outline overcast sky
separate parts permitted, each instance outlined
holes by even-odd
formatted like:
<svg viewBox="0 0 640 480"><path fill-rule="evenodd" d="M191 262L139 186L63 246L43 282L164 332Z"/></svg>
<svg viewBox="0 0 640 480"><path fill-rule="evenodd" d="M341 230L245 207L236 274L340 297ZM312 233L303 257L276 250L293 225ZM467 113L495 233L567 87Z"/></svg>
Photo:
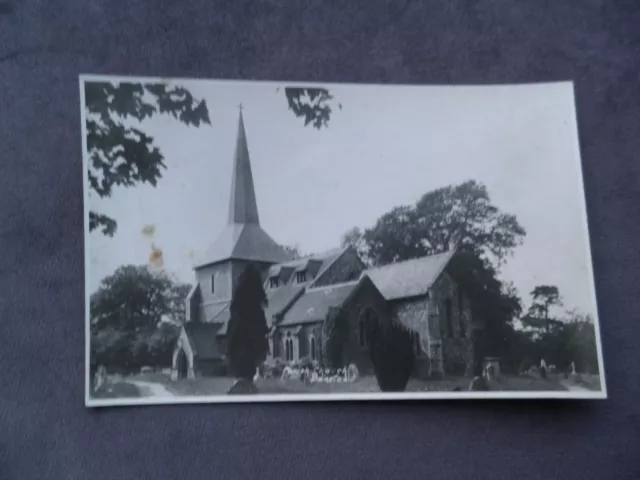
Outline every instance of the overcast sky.
<svg viewBox="0 0 640 480"><path fill-rule="evenodd" d="M278 243L297 246L307 254L337 247L344 232L353 226L370 227L379 216L395 206L413 203L429 190L474 179L486 185L492 200L502 211L514 214L528 234L502 271L503 279L513 282L528 305L530 291L538 284L558 285L567 307L595 314L572 86L568 83L531 86L469 87L393 87L332 85L328 87L344 108L335 110L328 129L307 128L288 109L281 84L179 81L197 97L207 99L212 125L190 128L172 119L155 117L139 127L152 136L164 155L167 168L156 187L117 188L110 199L90 198L90 208L115 217L119 226L113 239L94 232L89 236L90 291L94 291L102 279L123 264L143 264L149 261L152 243L163 251L164 267L186 282L193 282L192 261L214 241L226 224L233 155L238 118L238 103L242 103L261 224ZM156 228L152 239L141 232L148 224Z"/></svg>

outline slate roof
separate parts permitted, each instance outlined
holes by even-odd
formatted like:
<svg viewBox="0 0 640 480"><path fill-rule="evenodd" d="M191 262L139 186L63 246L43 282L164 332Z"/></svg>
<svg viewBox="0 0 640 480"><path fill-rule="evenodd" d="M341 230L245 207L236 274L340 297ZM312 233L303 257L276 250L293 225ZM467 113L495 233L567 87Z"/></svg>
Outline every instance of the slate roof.
<svg viewBox="0 0 640 480"><path fill-rule="evenodd" d="M228 220L229 224L237 223L244 224L259 224L259 218L252 172L242 113L240 110L233 169L230 196Z"/></svg>
<svg viewBox="0 0 640 480"><path fill-rule="evenodd" d="M334 249L322 253L306 256L295 260L291 260L279 263L270 267L268 275L270 277L278 275L282 283L279 288L283 288L283 285L306 285L311 284L339 258L346 250L346 248ZM302 284L295 284L295 277L294 272L305 271L303 270L308 269L307 281ZM267 286L269 285L267 280Z"/></svg>
<svg viewBox="0 0 640 480"><path fill-rule="evenodd" d="M285 314L283 319L277 326L294 325L323 321L327 316L330 307L336 307L341 306L358 285L357 281L325 287L309 288L293 305Z"/></svg>
<svg viewBox="0 0 640 480"><path fill-rule="evenodd" d="M271 326L273 322L273 316L280 313L290 305L299 295L303 293L305 287L301 285L292 285L288 286L284 286L276 289L267 290L267 296L268 304L265 310L265 314L267 318L267 322L268 326Z"/></svg>
<svg viewBox="0 0 640 480"><path fill-rule="evenodd" d="M290 255L280 246L257 224L229 224L197 263L196 268L226 260L233 259L257 261L272 263L280 263L290 259Z"/></svg>
<svg viewBox="0 0 640 480"><path fill-rule="evenodd" d="M438 278L454 254L454 250L444 253L423 257L365 270L361 276L368 275L387 301L424 295Z"/></svg>
<svg viewBox="0 0 640 480"><path fill-rule="evenodd" d="M184 328L196 358L206 360L221 359L222 357L216 336L222 325L217 323L186 322Z"/></svg>
<svg viewBox="0 0 640 480"><path fill-rule="evenodd" d="M212 323L215 323L221 325L218 331L217 330L217 335L226 335L229 321L230 317L230 301L227 305L227 307L222 310L212 319Z"/></svg>
<svg viewBox="0 0 640 480"><path fill-rule="evenodd" d="M242 113L240 112L231 186L229 204L229 210L227 226L213 244L196 264L196 268L226 260L233 259L278 263L289 260L291 256L268 235L260 226L256 197Z"/></svg>

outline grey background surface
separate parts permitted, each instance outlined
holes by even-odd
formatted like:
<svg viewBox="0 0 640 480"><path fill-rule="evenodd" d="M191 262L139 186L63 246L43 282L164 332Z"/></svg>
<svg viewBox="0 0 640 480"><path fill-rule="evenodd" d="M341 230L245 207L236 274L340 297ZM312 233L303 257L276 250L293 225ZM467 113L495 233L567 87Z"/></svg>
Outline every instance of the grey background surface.
<svg viewBox="0 0 640 480"><path fill-rule="evenodd" d="M594 478L640 478L639 321L638 315L640 172L640 4L636 1L477 1L359 0L287 2L253 0L168 2L116 1L15 1L12 14L0 5L0 103L0 479L27 479L408 478ZM595 402L436 402L417 404L338 404L178 406L87 410L83 398L84 366L82 185L78 73L100 73L257 79L413 83L492 83L575 80L588 207L610 400Z"/></svg>

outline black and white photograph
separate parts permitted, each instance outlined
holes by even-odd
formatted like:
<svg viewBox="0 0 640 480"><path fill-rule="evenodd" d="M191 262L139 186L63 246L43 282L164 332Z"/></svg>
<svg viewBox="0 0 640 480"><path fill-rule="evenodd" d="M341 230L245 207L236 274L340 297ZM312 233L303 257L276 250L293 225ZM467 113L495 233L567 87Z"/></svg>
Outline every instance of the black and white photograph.
<svg viewBox="0 0 640 480"><path fill-rule="evenodd" d="M86 405L90 407L214 402L560 398L567 399L603 399L607 396L572 82L484 86L437 86L278 82L82 75L79 80L84 175L86 311Z"/></svg>

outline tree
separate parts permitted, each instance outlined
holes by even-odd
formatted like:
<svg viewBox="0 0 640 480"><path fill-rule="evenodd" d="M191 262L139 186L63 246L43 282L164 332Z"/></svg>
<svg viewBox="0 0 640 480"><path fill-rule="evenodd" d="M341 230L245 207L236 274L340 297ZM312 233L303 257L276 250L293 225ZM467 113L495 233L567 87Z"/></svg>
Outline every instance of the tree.
<svg viewBox="0 0 640 480"><path fill-rule="evenodd" d="M149 267L128 265L119 268L111 275L103 279L98 290L91 296L90 303L91 322L92 326L99 330L110 327L123 331L133 332L156 326L165 318L179 325L184 322L186 314L185 299L190 289L189 285L176 283L164 273L152 271Z"/></svg>
<svg viewBox="0 0 640 480"><path fill-rule="evenodd" d="M349 230L342 236L341 243L341 248L351 247L355 250L360 258L367 266L371 266L371 260L369 254L369 248L367 243L363 236L363 232L358 227L354 227Z"/></svg>
<svg viewBox="0 0 640 480"><path fill-rule="evenodd" d="M344 348L348 335L347 324L340 308L336 307L330 307L325 321L322 326L321 343L321 359L325 367L332 369L336 369L344 367L345 363L344 352Z"/></svg>
<svg viewBox="0 0 640 480"><path fill-rule="evenodd" d="M149 118L159 115L169 116L188 126L198 127L203 124L210 124L209 113L205 100L195 98L188 89L181 86L171 86L164 82L126 82L86 81L85 86L85 99L87 152L89 156L88 175L90 189L101 198L110 197L115 187L131 187L142 184L156 185L166 167L163 154L155 145L153 138L137 127ZM332 112L330 102L333 98L326 89L286 87L285 93L289 107L297 117L303 117L306 125L312 124L317 129L326 127ZM90 232L98 229L107 236L113 236L117 228L116 220L104 214L92 211L88 214ZM138 126L127 126L133 122Z"/></svg>
<svg viewBox="0 0 640 480"><path fill-rule="evenodd" d="M140 184L156 185L166 167L163 154L154 144L154 139L138 128L124 125L128 121L135 120L139 123L156 115L168 115L189 126L199 127L203 123L210 124L208 108L205 101L194 98L188 90L180 86L170 86L166 83L86 81L85 86L86 132L87 150L89 157L88 173L90 189L100 197L110 197L116 186L130 187ZM109 216L91 211L89 219L90 231L100 228L105 235L112 236L117 228L117 222Z"/></svg>
<svg viewBox="0 0 640 480"><path fill-rule="evenodd" d="M425 193L414 206L398 206L382 216L372 228L365 230L363 235L373 261L382 264L447 251L454 247L462 251L467 251L492 261L496 266L500 266L515 247L521 244L526 232L513 215L501 212L491 201L486 187L478 182L471 180L458 185L441 188Z"/></svg>
<svg viewBox="0 0 640 480"><path fill-rule="evenodd" d="M297 87L285 87L285 93L289 109L293 112L295 116L304 118L304 126L311 125L317 129L320 129L327 126L332 114L331 100L334 98L327 89L321 88ZM338 104L338 109L342 108L341 104Z"/></svg>
<svg viewBox="0 0 640 480"><path fill-rule="evenodd" d="M473 337L475 358L473 368L474 375L479 375L481 371L483 358L487 356L503 356L508 350L513 329L512 322L519 317L522 311L521 301L514 287L499 280L497 270L487 261L479 257L477 253L470 251L462 251L453 257L450 264L449 271L471 303L472 316L484 325L479 336Z"/></svg>
<svg viewBox="0 0 640 480"><path fill-rule="evenodd" d="M519 298L512 286L504 285L498 278L499 268L515 248L522 243L526 232L514 216L500 211L491 201L486 187L475 181L468 181L461 184L437 189L424 194L415 205L398 206L381 216L374 225L361 233L358 229L352 229L343 237L351 245L357 245L363 241L370 264L381 265L446 251L456 247L457 252L450 265L450 271L471 301L472 314L475 319L483 321L485 327L481 338L474 338L474 371L478 374L482 367L482 358L487 355L501 355L508 345L507 340L513 329L511 322L521 314L522 306Z"/></svg>
<svg viewBox="0 0 640 480"><path fill-rule="evenodd" d="M410 331L397 321L391 321L387 324L374 323L371 330L370 351L374 372L379 386L382 392L404 391L409 380L415 363L415 353L413 345L413 337Z"/></svg>
<svg viewBox="0 0 640 480"><path fill-rule="evenodd" d="M108 366L128 370L144 365L170 364L167 357L172 349L180 327L185 320L185 302L190 286L176 282L163 273L154 272L146 266L129 266L121 267L102 281L100 287L91 297L90 303L91 361L92 365L102 364Z"/></svg>
<svg viewBox="0 0 640 480"><path fill-rule="evenodd" d="M550 316L550 311L553 306L562 306L562 301L557 286L539 285L534 288L531 293L532 299L532 303L529 308L528 313L522 320L525 325L537 328L543 328L548 332L552 327L557 326L559 322Z"/></svg>
<svg viewBox="0 0 640 480"><path fill-rule="evenodd" d="M296 260L302 257L302 253L301 255L298 245L293 245L295 246L282 246L285 251L289 256L291 260Z"/></svg>
<svg viewBox="0 0 640 480"><path fill-rule="evenodd" d="M258 366L262 364L266 358L269 348L267 336L268 328L264 309L267 304L267 300L260 273L254 266L249 266L244 270L239 279L230 307L231 316L228 325L228 356L231 370L237 378L251 383Z"/></svg>
<svg viewBox="0 0 640 480"><path fill-rule="evenodd" d="M566 328L570 331L568 336L567 349L570 355L569 361L574 361L578 371L595 374L599 373L599 365L597 347L597 341L594 322L590 316L573 313L571 320L566 323Z"/></svg>

